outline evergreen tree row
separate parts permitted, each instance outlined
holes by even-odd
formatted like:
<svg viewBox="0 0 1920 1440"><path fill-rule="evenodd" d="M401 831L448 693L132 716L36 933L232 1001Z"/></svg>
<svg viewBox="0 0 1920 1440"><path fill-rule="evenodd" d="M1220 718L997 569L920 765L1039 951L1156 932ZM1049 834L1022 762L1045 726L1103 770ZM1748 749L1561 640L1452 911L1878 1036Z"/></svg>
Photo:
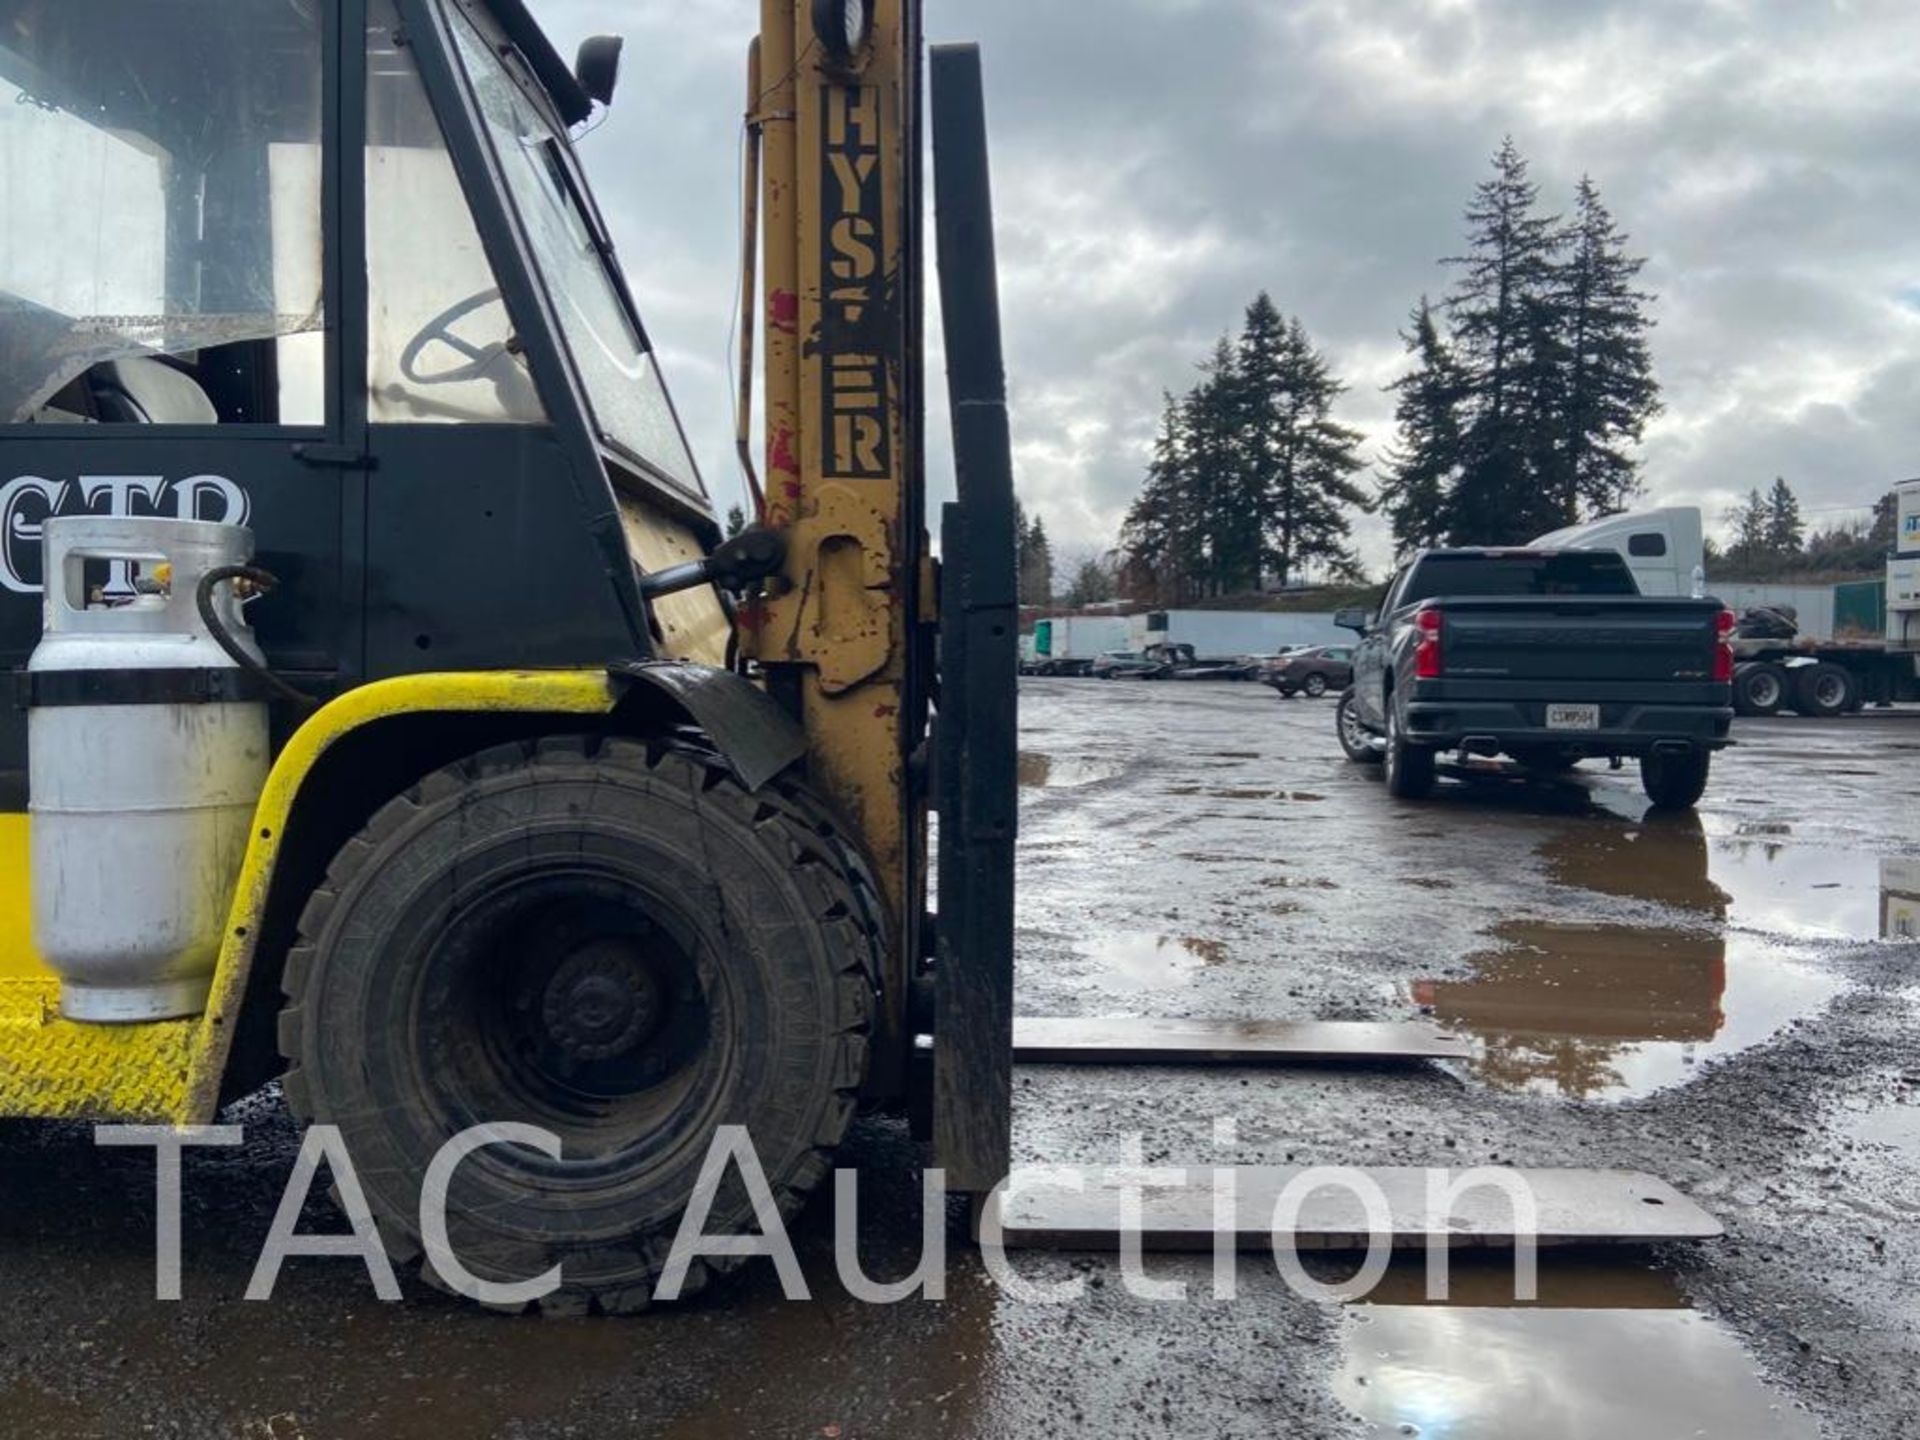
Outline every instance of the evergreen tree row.
<svg viewBox="0 0 1920 1440"><path fill-rule="evenodd" d="M1845 519L1813 531L1806 523L1797 497L1784 477L1776 477L1768 491L1755 488L1724 515L1730 539L1724 549L1707 540L1707 567L1711 578L1734 580L1772 580L1804 575L1878 574L1895 543L1896 497L1890 490L1874 503L1869 517Z"/></svg>

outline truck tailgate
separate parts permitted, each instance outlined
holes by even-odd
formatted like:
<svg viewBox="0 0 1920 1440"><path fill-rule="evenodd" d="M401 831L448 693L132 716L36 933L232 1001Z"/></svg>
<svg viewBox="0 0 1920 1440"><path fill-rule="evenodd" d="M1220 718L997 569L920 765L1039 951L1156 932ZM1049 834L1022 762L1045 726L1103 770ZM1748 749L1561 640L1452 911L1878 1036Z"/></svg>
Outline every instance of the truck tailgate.
<svg viewBox="0 0 1920 1440"><path fill-rule="evenodd" d="M1704 681L1713 675L1720 604L1715 600L1568 596L1438 600L1445 621L1442 641L1443 673L1447 678L1582 682L1635 681L1644 683ZM1580 698L1574 688L1564 698Z"/></svg>

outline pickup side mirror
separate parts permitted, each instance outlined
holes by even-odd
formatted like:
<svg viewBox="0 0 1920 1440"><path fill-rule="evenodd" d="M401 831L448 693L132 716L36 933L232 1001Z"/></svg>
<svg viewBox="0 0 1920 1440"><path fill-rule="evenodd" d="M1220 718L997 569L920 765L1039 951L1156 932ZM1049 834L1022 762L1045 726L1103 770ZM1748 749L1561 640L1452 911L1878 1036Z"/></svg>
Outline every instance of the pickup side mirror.
<svg viewBox="0 0 1920 1440"><path fill-rule="evenodd" d="M1352 630L1363 636L1372 628L1373 616L1368 610L1361 608L1348 608L1337 611L1334 617L1334 623L1337 627Z"/></svg>

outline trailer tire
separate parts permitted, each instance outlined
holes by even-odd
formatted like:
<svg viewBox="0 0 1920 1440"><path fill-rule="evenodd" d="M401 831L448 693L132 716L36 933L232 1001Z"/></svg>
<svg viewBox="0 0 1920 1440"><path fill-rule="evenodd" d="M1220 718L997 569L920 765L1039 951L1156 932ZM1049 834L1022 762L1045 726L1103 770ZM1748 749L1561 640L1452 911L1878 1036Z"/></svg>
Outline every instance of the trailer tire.
<svg viewBox="0 0 1920 1440"><path fill-rule="evenodd" d="M1822 661L1796 670L1792 676L1793 692L1793 707L1799 714L1811 718L1832 718L1845 714L1851 709L1859 688L1854 676L1845 667L1829 662Z"/></svg>
<svg viewBox="0 0 1920 1440"><path fill-rule="evenodd" d="M791 1214L829 1171L866 1074L884 937L869 869L822 801L786 779L747 793L718 756L691 744L572 736L501 746L439 771L384 807L339 854L305 909L285 973L279 1031L288 1103L301 1120L338 1126L389 1253L445 1287L424 1253L418 1210L427 1164L449 1138L479 1123L530 1121L560 1138L560 1159L501 1143L471 1153L451 1176L448 1234L462 1266L489 1281L520 1282L563 1264L562 1287L534 1303L557 1314L646 1308L711 1143L721 1126L744 1126L781 1214ZM729 1164L702 1233L750 1234L759 1227L738 1167ZM681 1293L739 1265L740 1256L695 1257Z"/></svg>
<svg viewBox="0 0 1920 1440"><path fill-rule="evenodd" d="M1336 706L1335 717L1336 732L1346 758L1355 763L1380 764L1384 758L1383 751L1373 743L1373 734L1360 724L1354 708L1355 702L1354 692L1350 689L1343 693Z"/></svg>
<svg viewBox="0 0 1920 1440"><path fill-rule="evenodd" d="M1684 810L1692 808L1703 795L1709 778L1712 752L1697 748L1681 754L1655 753L1644 756L1640 763L1643 790L1657 810Z"/></svg>
<svg viewBox="0 0 1920 1440"><path fill-rule="evenodd" d="M1393 700L1389 694L1386 706L1388 728L1384 756L1386 786L1389 793L1397 798L1413 800L1423 799L1430 795L1436 782L1436 752L1430 747L1410 742L1401 730Z"/></svg>
<svg viewBox="0 0 1920 1440"><path fill-rule="evenodd" d="M1736 667L1732 688L1733 707L1738 715L1750 717L1763 717L1775 715L1785 705L1789 691L1787 674L1780 666L1768 661L1750 661Z"/></svg>

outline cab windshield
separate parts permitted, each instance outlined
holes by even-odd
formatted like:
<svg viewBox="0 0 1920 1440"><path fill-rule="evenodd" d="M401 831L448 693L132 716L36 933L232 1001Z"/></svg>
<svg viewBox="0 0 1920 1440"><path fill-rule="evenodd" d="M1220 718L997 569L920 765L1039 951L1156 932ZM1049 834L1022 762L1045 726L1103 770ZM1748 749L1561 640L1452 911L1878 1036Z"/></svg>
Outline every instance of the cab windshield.
<svg viewBox="0 0 1920 1440"><path fill-rule="evenodd" d="M696 492L702 492L698 474L656 365L611 274L598 219L574 179L562 135L511 74L499 52L482 38L461 8L449 6L457 47L527 239L536 259L603 441Z"/></svg>
<svg viewBox="0 0 1920 1440"><path fill-rule="evenodd" d="M320 423L324 417L321 195L322 42L313 7L195 0L0 0L0 423Z"/></svg>

